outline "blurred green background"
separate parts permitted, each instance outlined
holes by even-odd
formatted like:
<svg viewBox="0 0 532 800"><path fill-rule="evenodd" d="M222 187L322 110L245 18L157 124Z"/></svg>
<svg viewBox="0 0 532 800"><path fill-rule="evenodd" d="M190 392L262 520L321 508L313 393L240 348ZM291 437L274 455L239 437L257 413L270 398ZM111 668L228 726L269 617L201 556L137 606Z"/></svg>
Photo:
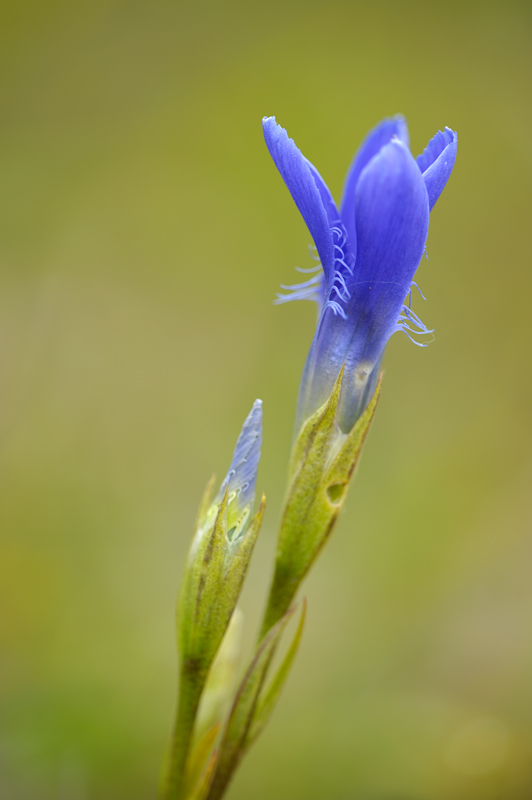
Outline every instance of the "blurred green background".
<svg viewBox="0 0 532 800"><path fill-rule="evenodd" d="M271 724L240 770L228 796L233 800L519 800L532 797L532 474L530 293L532 7L529 2L273 1L266 3L24 0L0 8L0 648L0 797L10 800L130 800L154 797L175 699L174 603L197 504L212 469L223 476L241 423L256 396L265 402L265 435L259 485L268 495L267 520L243 597L248 643L254 634L271 570L299 377L315 325L313 304L271 305L279 284L297 281L294 265L309 267L307 231L264 146L260 119L274 113L339 196L346 167L364 133L385 115L401 112L408 117L414 154L445 124L459 131L459 153L454 175L432 214L428 253L417 278L429 302L414 298L414 308L436 332L436 342L423 351L396 335L388 346L383 397L343 519L306 585L309 607L308 626L298 661Z"/></svg>

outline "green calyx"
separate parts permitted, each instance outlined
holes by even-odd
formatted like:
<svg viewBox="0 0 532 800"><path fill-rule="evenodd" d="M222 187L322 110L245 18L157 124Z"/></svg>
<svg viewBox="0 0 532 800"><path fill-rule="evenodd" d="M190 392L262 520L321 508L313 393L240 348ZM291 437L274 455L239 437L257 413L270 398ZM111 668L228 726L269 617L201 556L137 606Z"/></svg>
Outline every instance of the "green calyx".
<svg viewBox="0 0 532 800"><path fill-rule="evenodd" d="M264 495L258 513L249 521L252 507L228 511L229 499L227 488L220 502L212 502L213 478L206 487L198 514L196 530L187 558L177 613L177 636L181 664L178 709L166 771L161 792L165 800L184 800L189 795L187 774L197 715L201 698L210 669L224 637L238 600L256 540L260 531L265 507Z"/></svg>
<svg viewBox="0 0 532 800"><path fill-rule="evenodd" d="M177 617L179 650L183 663L194 661L202 670L208 670L220 645L236 605L264 515L265 501L264 495L259 510L250 523L246 525L250 515L249 507L239 514L236 522L228 509L228 495L226 491L220 504L210 504L211 481L207 487L201 504L196 533L188 555L180 597ZM231 524L228 528L228 517Z"/></svg>
<svg viewBox="0 0 532 800"><path fill-rule="evenodd" d="M261 633L262 637L283 616L289 607L301 582L329 536L346 499L349 482L357 463L377 406L381 388L381 378L367 407L347 436L341 432L336 421L336 416L343 374L342 368L327 402L305 422L293 448L289 469L289 487L279 532L275 571Z"/></svg>

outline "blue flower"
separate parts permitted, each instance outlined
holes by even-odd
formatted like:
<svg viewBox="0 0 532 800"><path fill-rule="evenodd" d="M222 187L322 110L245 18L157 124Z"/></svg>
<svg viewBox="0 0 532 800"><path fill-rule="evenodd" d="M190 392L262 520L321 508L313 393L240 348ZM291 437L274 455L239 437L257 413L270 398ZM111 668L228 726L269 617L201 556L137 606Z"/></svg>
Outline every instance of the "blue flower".
<svg viewBox="0 0 532 800"><path fill-rule="evenodd" d="M261 452L262 434L262 400L256 400L244 423L236 443L230 468L221 485L214 502L216 510L221 502L227 488L228 494L227 526L229 540L235 542L244 533L253 508L257 475Z"/></svg>
<svg viewBox="0 0 532 800"><path fill-rule="evenodd" d="M298 425L302 424L329 396L342 364L346 364L338 413L338 422L342 431L348 432L362 412L374 390L384 349L389 338L395 331L403 331L417 344L413 336L431 333L412 310L407 300L412 290L414 275L424 252L430 212L448 180L455 162L457 142L456 134L448 128L437 133L420 156L414 159L410 152L407 126L404 118L397 116L383 121L367 135L347 172L341 204L338 208L327 186L314 166L305 158L274 117L263 118L263 130L269 151L313 238L319 263L308 272L316 272L308 281L289 287L291 294L278 296L278 303L293 299L312 299L318 303L319 320L302 378L298 407Z"/></svg>

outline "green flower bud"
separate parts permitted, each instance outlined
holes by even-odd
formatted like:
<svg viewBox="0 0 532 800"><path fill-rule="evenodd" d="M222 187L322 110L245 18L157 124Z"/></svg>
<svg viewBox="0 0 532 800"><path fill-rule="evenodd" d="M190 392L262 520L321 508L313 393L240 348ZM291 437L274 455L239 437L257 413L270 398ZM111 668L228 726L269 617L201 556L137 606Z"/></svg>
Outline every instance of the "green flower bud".
<svg viewBox="0 0 532 800"><path fill-rule="evenodd" d="M200 505L194 537L187 557L177 613L177 637L181 665L178 710L162 795L169 800L183 800L187 791L187 764L192 744L199 704L208 674L235 609L262 521L265 504L264 495L257 515L252 518L256 478L260 454L262 430L262 402L256 400L247 418L237 441L231 466L214 500L212 496L214 478L209 482Z"/></svg>

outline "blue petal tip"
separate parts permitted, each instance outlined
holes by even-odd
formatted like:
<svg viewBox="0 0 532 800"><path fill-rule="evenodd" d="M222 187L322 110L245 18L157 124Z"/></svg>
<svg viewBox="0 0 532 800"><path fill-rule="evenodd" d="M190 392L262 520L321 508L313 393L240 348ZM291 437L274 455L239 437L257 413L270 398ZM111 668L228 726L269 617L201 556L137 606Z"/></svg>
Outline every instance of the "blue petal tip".
<svg viewBox="0 0 532 800"><path fill-rule="evenodd" d="M443 131L438 131L428 144L424 151L416 159L417 164L423 176L427 189L430 211L432 209L446 184L454 167L457 149L457 133L446 126Z"/></svg>
<svg viewBox="0 0 532 800"><path fill-rule="evenodd" d="M237 440L230 468L220 488L217 499L220 503L227 485L229 494L229 503L236 502L237 506L242 509L254 500L255 486L261 451L262 435L262 400L256 399L247 417Z"/></svg>

